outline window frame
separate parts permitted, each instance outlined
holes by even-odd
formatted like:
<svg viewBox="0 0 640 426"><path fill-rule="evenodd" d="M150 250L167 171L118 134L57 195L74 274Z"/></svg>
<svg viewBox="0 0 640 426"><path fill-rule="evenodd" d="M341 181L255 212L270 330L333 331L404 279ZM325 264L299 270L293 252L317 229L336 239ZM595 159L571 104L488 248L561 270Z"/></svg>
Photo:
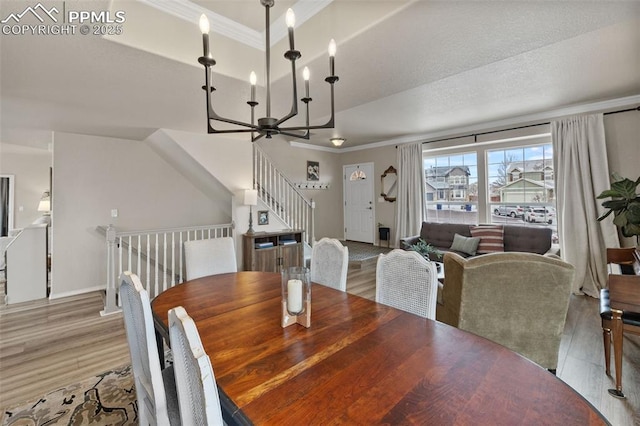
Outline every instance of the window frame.
<svg viewBox="0 0 640 426"><path fill-rule="evenodd" d="M473 203L477 206L478 218L478 223L491 223L492 214L491 207L493 203L489 202L488 174L488 163L487 154L489 150L519 148L530 146L552 144L551 136L548 125L522 130L518 132L507 131L484 135L483 140L476 141L471 137L467 138L467 142L462 139L445 140L432 143L424 143L423 148L423 162L428 157L457 155L475 152L477 163L477 200ZM542 206L550 203L538 203ZM552 176L557 174L554 169ZM509 136L502 139L501 136ZM530 203L532 207L536 203Z"/></svg>

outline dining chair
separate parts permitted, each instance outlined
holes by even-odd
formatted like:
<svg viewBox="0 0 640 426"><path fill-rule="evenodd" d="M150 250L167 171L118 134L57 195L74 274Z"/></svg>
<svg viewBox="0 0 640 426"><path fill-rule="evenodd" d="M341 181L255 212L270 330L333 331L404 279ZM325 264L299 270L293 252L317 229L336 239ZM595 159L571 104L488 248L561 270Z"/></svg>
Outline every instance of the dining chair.
<svg viewBox="0 0 640 426"><path fill-rule="evenodd" d="M169 331L170 340L174 356L174 363L176 383L182 424L198 426L203 425L223 425L222 412L217 387L213 370L209 357L205 352L195 323L181 305L168 311Z"/></svg>
<svg viewBox="0 0 640 426"><path fill-rule="evenodd" d="M554 373L557 368L560 342L564 329L574 275L574 266L554 256L520 252L504 252L487 254L466 259L452 251L444 254L445 279L442 295L442 313L437 320L496 342L522 355Z"/></svg>
<svg viewBox="0 0 640 426"><path fill-rule="evenodd" d="M610 364L611 342L614 347L615 378L616 388L608 390L609 394L618 398L625 398L622 388L622 362L624 333L640 335L640 276L630 275L609 274L608 279L608 288L600 290L600 314L602 322L605 363L606 374L610 376Z"/></svg>
<svg viewBox="0 0 640 426"><path fill-rule="evenodd" d="M237 264L233 237L222 237L209 239L186 241L184 245L186 273L187 281L205 276L233 272L237 272Z"/></svg>
<svg viewBox="0 0 640 426"><path fill-rule="evenodd" d="M346 291L346 286L349 258L348 247L342 245L339 240L325 237L313 244L311 258L310 273L312 282L320 284L337 289L342 291Z"/></svg>
<svg viewBox="0 0 640 426"><path fill-rule="evenodd" d="M127 271L120 275L120 295L122 302L125 326L132 364L137 400L139 425L180 425L180 419L173 367L161 369L157 348L150 302L148 293L143 287L137 275Z"/></svg>
<svg viewBox="0 0 640 426"><path fill-rule="evenodd" d="M435 320L436 303L438 282L437 277L437 268L435 264L427 260L417 252L395 249L387 254L379 255L376 271L376 301L383 304L427 318Z"/></svg>
<svg viewBox="0 0 640 426"><path fill-rule="evenodd" d="M636 247L624 247L622 248L607 248L606 251L608 274L640 274L640 259L635 256L639 256Z"/></svg>

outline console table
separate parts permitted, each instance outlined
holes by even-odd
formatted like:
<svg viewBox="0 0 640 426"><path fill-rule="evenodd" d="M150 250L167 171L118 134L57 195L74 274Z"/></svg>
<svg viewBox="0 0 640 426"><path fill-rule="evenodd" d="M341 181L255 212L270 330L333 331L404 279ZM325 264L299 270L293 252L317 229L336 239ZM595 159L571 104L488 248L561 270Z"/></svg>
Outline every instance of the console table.
<svg viewBox="0 0 640 426"><path fill-rule="evenodd" d="M243 235L243 269L247 271L255 271L278 272L284 267L304 266L304 260L303 231L299 230L285 230L273 232L259 232Z"/></svg>

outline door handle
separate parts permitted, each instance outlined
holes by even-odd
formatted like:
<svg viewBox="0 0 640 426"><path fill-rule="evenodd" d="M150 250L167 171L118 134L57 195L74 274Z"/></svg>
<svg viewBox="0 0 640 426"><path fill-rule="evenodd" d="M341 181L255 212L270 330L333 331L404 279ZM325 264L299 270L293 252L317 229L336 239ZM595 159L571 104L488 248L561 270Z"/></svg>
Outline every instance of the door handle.
<svg viewBox="0 0 640 426"><path fill-rule="evenodd" d="M367 207L366 209L372 210L372 207Z"/></svg>

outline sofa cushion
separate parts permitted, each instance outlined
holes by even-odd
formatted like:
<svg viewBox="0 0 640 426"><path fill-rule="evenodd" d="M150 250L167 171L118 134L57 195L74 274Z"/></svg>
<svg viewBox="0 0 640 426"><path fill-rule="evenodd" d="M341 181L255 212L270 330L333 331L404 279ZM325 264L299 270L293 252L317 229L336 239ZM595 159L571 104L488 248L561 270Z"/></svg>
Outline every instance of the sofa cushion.
<svg viewBox="0 0 640 426"><path fill-rule="evenodd" d="M504 252L504 229L502 225L481 225L477 226L471 226L470 231L472 236L481 238L477 250L477 254L484 254L496 252Z"/></svg>
<svg viewBox="0 0 640 426"><path fill-rule="evenodd" d="M545 254L551 248L552 236L552 229L536 226L504 225L504 250L508 252L527 252L539 254Z"/></svg>
<svg viewBox="0 0 640 426"><path fill-rule="evenodd" d="M426 242L435 247L448 249L451 245L454 237L456 233L462 236L471 237L471 235L468 224L446 223L423 222L420 235Z"/></svg>
<svg viewBox="0 0 640 426"><path fill-rule="evenodd" d="M475 255L481 238L475 237L468 237L462 236L456 233L453 240L452 244L450 248L453 251L460 251L468 254L472 256Z"/></svg>

